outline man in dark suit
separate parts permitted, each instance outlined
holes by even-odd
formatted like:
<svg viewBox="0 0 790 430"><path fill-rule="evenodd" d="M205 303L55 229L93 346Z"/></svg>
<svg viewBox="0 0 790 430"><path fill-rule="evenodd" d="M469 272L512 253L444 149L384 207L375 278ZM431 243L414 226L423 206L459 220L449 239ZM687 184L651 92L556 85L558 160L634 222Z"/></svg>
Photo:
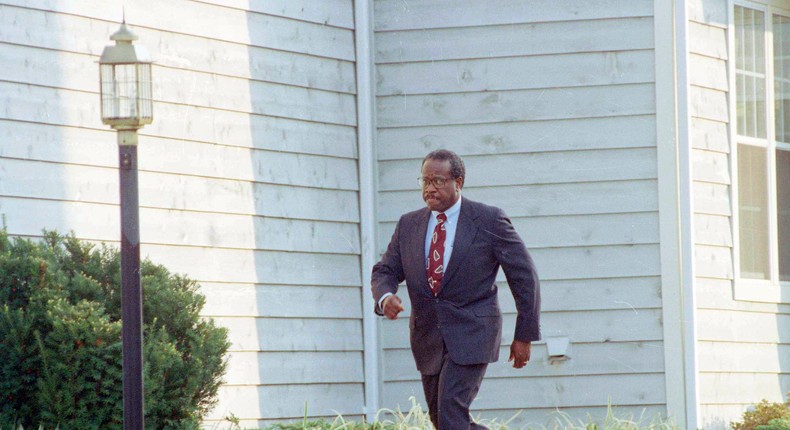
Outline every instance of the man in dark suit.
<svg viewBox="0 0 790 430"><path fill-rule="evenodd" d="M427 207L402 215L385 253L373 269L371 285L377 313L394 320L404 308L397 292L399 284L405 279L412 307L409 324L412 352L422 380L431 420L438 430L460 430L485 428L470 421L469 408L477 393L488 364L498 360L502 325L495 280L499 267L503 268L517 307L516 327L509 358L515 368L523 368L530 357L531 342L539 339L539 283L534 264L521 239L502 210L460 197L466 175L462 158L450 151L437 149L424 158L419 181Z"/></svg>

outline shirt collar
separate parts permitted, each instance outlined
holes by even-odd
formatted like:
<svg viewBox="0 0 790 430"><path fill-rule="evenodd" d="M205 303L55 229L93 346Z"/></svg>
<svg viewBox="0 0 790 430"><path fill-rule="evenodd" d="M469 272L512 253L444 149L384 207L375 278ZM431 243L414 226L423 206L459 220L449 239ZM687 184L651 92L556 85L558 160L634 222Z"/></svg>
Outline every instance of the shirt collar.
<svg viewBox="0 0 790 430"><path fill-rule="evenodd" d="M460 197L460 195L458 200L454 205L447 209L444 213L447 217L449 221L449 219L457 217L458 213L460 212L462 197ZM432 214L435 219L436 217L440 212L436 211L432 211Z"/></svg>

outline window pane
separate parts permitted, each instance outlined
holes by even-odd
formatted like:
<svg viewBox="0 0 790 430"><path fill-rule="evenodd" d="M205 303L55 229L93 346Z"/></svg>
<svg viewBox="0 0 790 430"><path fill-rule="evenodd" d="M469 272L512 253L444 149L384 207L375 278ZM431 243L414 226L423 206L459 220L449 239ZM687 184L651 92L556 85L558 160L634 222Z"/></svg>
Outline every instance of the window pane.
<svg viewBox="0 0 790 430"><path fill-rule="evenodd" d="M740 250L740 263L741 277L753 279L769 279L770 275L769 266L769 230L767 170L767 150L763 148L739 144L737 153L738 161L739 232Z"/></svg>
<svg viewBox="0 0 790 430"><path fill-rule="evenodd" d="M765 93L766 89L765 64L765 29L764 20L765 16L763 12L747 8L736 6L735 11L736 102L737 122L737 133L740 135L761 138L766 138L766 106Z"/></svg>
<svg viewBox="0 0 790 430"><path fill-rule="evenodd" d="M776 150L776 157L777 198L778 218L778 237L779 259L779 268L780 280L784 282L790 282L790 151L780 150Z"/></svg>
<svg viewBox="0 0 790 430"><path fill-rule="evenodd" d="M790 38L790 18L774 15L773 20L774 69L775 115L775 139L781 142L790 143L790 41L786 39Z"/></svg>

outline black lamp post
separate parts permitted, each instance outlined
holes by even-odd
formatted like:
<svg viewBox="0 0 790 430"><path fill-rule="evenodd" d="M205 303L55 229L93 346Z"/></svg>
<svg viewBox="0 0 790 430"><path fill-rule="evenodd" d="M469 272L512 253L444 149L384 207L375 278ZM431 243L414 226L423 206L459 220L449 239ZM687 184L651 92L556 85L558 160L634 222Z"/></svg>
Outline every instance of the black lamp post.
<svg viewBox="0 0 790 430"><path fill-rule="evenodd" d="M119 30L110 37L117 45L105 47L100 60L101 121L116 130L119 149L120 202L121 214L121 279L123 371L123 404L124 430L142 430L144 426L143 364L142 351L143 340L142 331L142 290L140 278L139 212L137 170L137 129L153 121L152 106L151 62L147 50L142 46L132 44L138 37L128 29L124 21Z"/></svg>

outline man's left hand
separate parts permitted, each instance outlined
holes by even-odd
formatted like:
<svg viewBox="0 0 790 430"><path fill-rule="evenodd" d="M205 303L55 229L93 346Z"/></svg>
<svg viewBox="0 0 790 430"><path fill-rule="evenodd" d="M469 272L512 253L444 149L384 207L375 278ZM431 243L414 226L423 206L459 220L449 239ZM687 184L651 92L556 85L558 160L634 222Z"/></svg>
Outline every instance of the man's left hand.
<svg viewBox="0 0 790 430"><path fill-rule="evenodd" d="M531 343L517 340L514 340L511 345L510 354L508 361L513 361L513 367L518 369L519 368L523 368L530 359L531 351Z"/></svg>

